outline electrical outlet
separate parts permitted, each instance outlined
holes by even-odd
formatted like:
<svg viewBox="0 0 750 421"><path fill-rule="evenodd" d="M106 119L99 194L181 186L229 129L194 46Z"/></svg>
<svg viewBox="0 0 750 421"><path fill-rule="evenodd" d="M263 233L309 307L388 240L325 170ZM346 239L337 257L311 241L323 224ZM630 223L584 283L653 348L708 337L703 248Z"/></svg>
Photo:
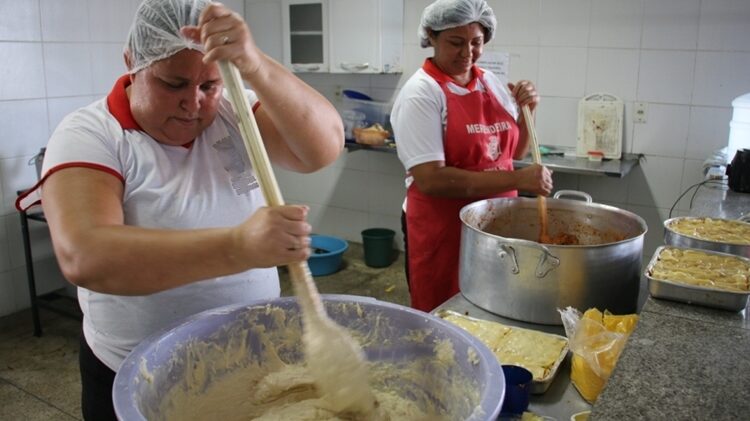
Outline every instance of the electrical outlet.
<svg viewBox="0 0 750 421"><path fill-rule="evenodd" d="M342 96L342 88L340 85L336 85L335 88L334 92L334 96L338 99L340 99Z"/></svg>
<svg viewBox="0 0 750 421"><path fill-rule="evenodd" d="M644 102L634 102L634 123L646 123L647 119L647 104Z"/></svg>

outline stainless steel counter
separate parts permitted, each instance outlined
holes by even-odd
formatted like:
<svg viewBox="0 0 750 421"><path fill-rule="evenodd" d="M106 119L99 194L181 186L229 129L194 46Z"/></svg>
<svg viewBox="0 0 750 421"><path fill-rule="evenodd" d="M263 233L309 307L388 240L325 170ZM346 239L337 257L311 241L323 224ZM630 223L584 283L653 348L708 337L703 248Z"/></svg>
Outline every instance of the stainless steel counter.
<svg viewBox="0 0 750 421"><path fill-rule="evenodd" d="M605 176L621 178L628 174L640 161L641 155L624 153L621 159L617 160L613 159L607 159L597 162L585 158L570 156L565 156L575 152L575 148L554 147L552 154L542 155L542 164L552 170L564 173L569 173L583 175ZM532 159L530 155L520 160L514 160L514 168L522 168L532 164Z"/></svg>
<svg viewBox="0 0 750 421"><path fill-rule="evenodd" d="M587 158L582 158L565 156L566 152L570 153L575 151L575 148L563 147L550 147L552 153L547 155L542 155L542 164L556 172L584 175L605 176L621 178L628 174L639 162L641 156L636 154L623 154L622 159L616 160L609 159L598 162L589 161ZM359 150L368 150L380 152L396 153L396 144L392 143L385 146L372 146L362 145L355 143L346 143L345 146L351 152ZM520 160L514 160L514 168L522 168L532 164L532 157L529 155Z"/></svg>
<svg viewBox="0 0 750 421"><path fill-rule="evenodd" d="M537 414L552 417L560 421L567 421L575 413L591 409L591 405L584 401L570 381L570 355L568 355L559 370L549 389L543 395L531 395L529 410ZM527 323L502 317L486 311L474 305L459 293L438 307L434 312L441 310L451 310L474 317L486 320L495 321L506 325L541 331L566 336L562 326L551 326Z"/></svg>

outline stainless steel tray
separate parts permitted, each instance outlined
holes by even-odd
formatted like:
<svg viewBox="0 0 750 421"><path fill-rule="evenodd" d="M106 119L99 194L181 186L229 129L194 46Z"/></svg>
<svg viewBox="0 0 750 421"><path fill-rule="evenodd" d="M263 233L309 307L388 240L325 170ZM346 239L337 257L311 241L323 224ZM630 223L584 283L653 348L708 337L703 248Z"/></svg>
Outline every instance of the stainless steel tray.
<svg viewBox="0 0 750 421"><path fill-rule="evenodd" d="M648 281L649 293L654 297L659 298L733 311L740 311L746 308L750 292L741 292L696 286L668 280L655 279L651 275L654 266L657 262L660 254L666 248L681 249L688 249L683 247L665 246L660 246L656 250L644 273ZM732 254L723 253L700 249L704 253L739 259L750 265L750 259Z"/></svg>
<svg viewBox="0 0 750 421"><path fill-rule="evenodd" d="M442 319L449 315L457 316L468 320L482 322L498 324L513 330L527 331L550 336L563 340L565 344L556 360L550 368L548 375L540 379L533 379L531 390L531 394L544 394L550 386L556 375L561 365L568 353L569 347L567 338L563 336L548 333L530 329L521 328L497 322L472 317L450 310L439 310L434 314ZM501 365L504 362L500 361Z"/></svg>

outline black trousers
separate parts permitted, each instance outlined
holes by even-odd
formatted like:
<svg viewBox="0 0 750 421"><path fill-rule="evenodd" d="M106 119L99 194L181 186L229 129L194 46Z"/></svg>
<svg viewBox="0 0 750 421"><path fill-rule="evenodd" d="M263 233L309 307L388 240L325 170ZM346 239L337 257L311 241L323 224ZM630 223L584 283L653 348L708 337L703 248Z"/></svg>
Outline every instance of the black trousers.
<svg viewBox="0 0 750 421"><path fill-rule="evenodd" d="M83 333L80 334L80 345L79 360L82 388L81 403L83 418L88 421L100 421L117 420L113 406L112 393L115 375L116 373L98 359L88 345L84 337Z"/></svg>

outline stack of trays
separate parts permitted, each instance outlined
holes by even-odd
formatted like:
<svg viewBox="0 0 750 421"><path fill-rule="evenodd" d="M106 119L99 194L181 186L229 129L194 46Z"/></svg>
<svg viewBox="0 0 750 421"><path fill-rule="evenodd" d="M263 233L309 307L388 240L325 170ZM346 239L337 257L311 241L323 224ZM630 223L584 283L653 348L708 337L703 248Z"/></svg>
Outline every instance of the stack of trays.
<svg viewBox="0 0 750 421"><path fill-rule="evenodd" d="M664 223L664 241L666 245L657 249L644 274L649 279L649 290L652 296L677 301L734 311L740 311L746 308L750 294L750 223L738 220L704 217L686 217L669 218Z"/></svg>

